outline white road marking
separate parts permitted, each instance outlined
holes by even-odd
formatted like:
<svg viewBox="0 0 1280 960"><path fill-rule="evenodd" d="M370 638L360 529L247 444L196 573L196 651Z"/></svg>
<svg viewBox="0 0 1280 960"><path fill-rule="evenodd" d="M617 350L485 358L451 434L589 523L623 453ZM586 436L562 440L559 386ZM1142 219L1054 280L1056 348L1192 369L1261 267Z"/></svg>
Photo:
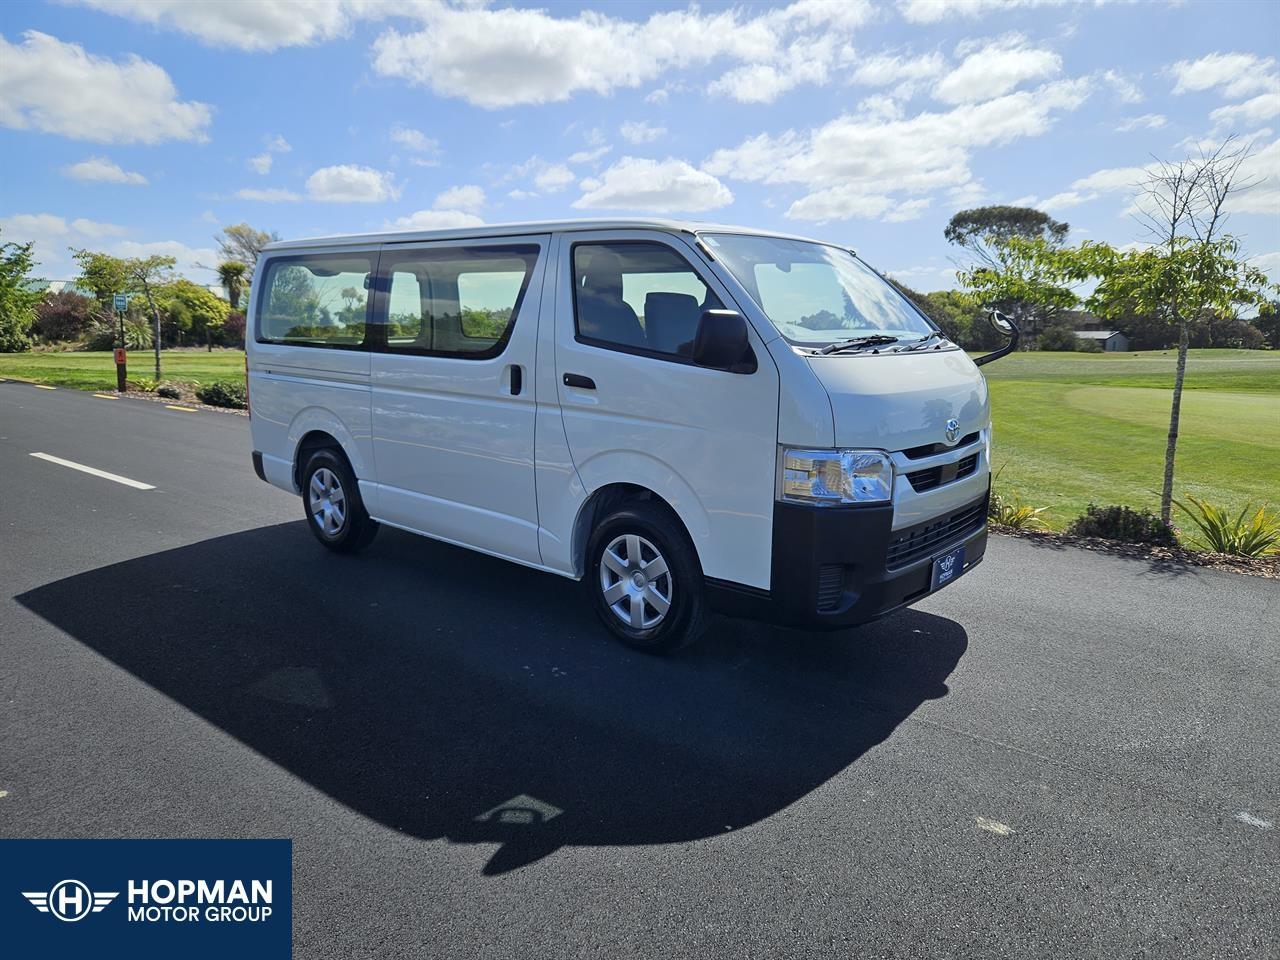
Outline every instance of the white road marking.
<svg viewBox="0 0 1280 960"><path fill-rule="evenodd" d="M1262 829L1269 829L1273 826L1273 822L1252 815L1244 811L1237 813L1235 819L1248 825Z"/></svg>
<svg viewBox="0 0 1280 960"><path fill-rule="evenodd" d="M979 816L978 815L975 819L977 825L982 829L1000 836L1009 836L1016 832L1013 828L1003 823Z"/></svg>
<svg viewBox="0 0 1280 960"><path fill-rule="evenodd" d="M34 452L29 455L35 458L60 465L101 478L109 480L140 490L151 490L156 488L152 485L147 484L91 467L40 452Z"/></svg>
<svg viewBox="0 0 1280 960"><path fill-rule="evenodd" d="M198 412L196 408L189 408L181 406L169 405L165 405L166 409L185 412Z"/></svg>
<svg viewBox="0 0 1280 960"><path fill-rule="evenodd" d="M38 384L34 384L35 388L50 390L54 390L57 388L50 385Z"/></svg>

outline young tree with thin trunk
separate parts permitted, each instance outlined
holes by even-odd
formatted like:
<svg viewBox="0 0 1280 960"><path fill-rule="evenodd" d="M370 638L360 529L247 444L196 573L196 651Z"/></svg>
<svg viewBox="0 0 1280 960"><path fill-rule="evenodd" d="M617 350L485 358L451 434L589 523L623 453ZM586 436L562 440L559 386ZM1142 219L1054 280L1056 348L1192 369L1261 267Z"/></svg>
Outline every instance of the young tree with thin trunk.
<svg viewBox="0 0 1280 960"><path fill-rule="evenodd" d="M133 288L144 295L150 308L154 322L154 339L155 379L161 379L161 316L155 297L155 288L172 281L172 272L177 260L171 256L154 255L149 257L128 259L124 261L126 278Z"/></svg>
<svg viewBox="0 0 1280 960"><path fill-rule="evenodd" d="M1182 398L1192 324L1208 316L1231 316L1240 307L1260 303L1269 284L1264 274L1246 263L1238 240L1225 232L1230 197L1255 184L1240 174L1250 149L1229 137L1221 146L1179 162L1156 161L1149 170L1138 198L1138 218L1148 235L1148 246L1120 252L1104 244L1083 243L1078 250L1059 253L1079 279L1097 278L1097 286L1084 305L1097 315L1111 319L1130 314L1157 317L1178 332L1178 346L1161 492L1161 519L1170 521Z"/></svg>

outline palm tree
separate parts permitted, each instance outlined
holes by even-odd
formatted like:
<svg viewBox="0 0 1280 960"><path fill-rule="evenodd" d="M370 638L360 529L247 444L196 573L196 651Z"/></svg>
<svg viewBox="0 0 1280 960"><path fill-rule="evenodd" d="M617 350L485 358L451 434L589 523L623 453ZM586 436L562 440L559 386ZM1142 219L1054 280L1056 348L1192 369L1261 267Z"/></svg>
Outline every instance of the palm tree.
<svg viewBox="0 0 1280 960"><path fill-rule="evenodd" d="M217 271L222 285L226 291L229 303L233 310L238 310L241 293L243 289L248 268L243 262L228 260L218 266Z"/></svg>

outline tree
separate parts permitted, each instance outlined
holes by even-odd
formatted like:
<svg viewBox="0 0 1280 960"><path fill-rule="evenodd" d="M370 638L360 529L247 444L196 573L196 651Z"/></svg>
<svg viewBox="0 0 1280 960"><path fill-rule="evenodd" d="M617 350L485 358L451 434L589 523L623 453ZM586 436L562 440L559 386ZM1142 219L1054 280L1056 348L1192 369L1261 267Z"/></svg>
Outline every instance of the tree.
<svg viewBox="0 0 1280 960"><path fill-rule="evenodd" d="M948 242L963 248L977 261L992 269L999 269L1004 262L997 244L1012 237L1041 238L1052 247L1059 247L1065 242L1069 229L1069 224L1057 221L1035 208L995 205L964 210L955 214L944 229L944 236Z"/></svg>
<svg viewBox="0 0 1280 960"><path fill-rule="evenodd" d="M72 258L80 265L81 274L77 281L78 285L90 290L93 294L99 317L106 321L113 320L113 296L118 293L129 293L129 284L124 260L101 252L72 248Z"/></svg>
<svg viewBox="0 0 1280 960"><path fill-rule="evenodd" d="M1151 245L1136 250L1118 251L1104 244L1086 243L1063 259L1069 271L1080 279L1097 278L1097 285L1085 303L1096 315L1109 319L1131 312L1158 317L1178 333L1178 345L1161 495L1161 519L1170 521L1182 392L1193 323L1209 316L1234 316L1237 307L1260 304L1269 285L1266 276L1244 260L1238 240L1225 233L1228 199L1253 184L1240 179L1240 169L1250 152L1229 137L1217 148L1179 162L1158 161L1151 169L1139 199L1139 219L1145 228Z"/></svg>
<svg viewBox="0 0 1280 960"><path fill-rule="evenodd" d="M203 339L211 352L214 335L220 331L231 309L227 303L206 288L185 279L180 279L157 290L157 301L176 329L190 332L196 339Z"/></svg>
<svg viewBox="0 0 1280 960"><path fill-rule="evenodd" d="M1024 237L1015 235L992 240L989 246L999 261L998 268L979 263L957 275L966 294L985 309L998 309L1014 318L1026 336L1033 340L1044 328L1060 321L1064 313L1079 304L1079 298L1072 288L1074 277L1068 262L1059 257L1060 250L1056 242L1042 237Z"/></svg>
<svg viewBox="0 0 1280 960"><path fill-rule="evenodd" d="M1260 332L1269 346L1274 349L1280 349L1280 300L1270 300L1259 307L1258 315L1254 320L1254 325Z"/></svg>
<svg viewBox="0 0 1280 960"><path fill-rule="evenodd" d="M37 308L37 316L33 329L35 334L44 342L57 342L77 340L89 332L95 313L95 300L70 290L64 290L54 294L47 294Z"/></svg>
<svg viewBox="0 0 1280 960"><path fill-rule="evenodd" d="M222 235L214 238L218 243L220 252L224 261L234 261L245 265L247 278L252 281L253 272L262 249L266 244L280 239L278 234L256 230L246 222L223 227Z"/></svg>
<svg viewBox="0 0 1280 960"><path fill-rule="evenodd" d="M241 296L249 269L245 263L234 260L226 260L217 267L218 275L221 283L226 292L231 309L238 310Z"/></svg>
<svg viewBox="0 0 1280 960"><path fill-rule="evenodd" d="M155 377L158 381L162 377L161 366L161 316L155 296L156 288L170 282L176 259L171 256L154 255L146 258L133 258L123 261L126 280L129 285L144 296L150 308L154 320L153 339L155 367Z"/></svg>
<svg viewBox="0 0 1280 960"><path fill-rule="evenodd" d="M1033 340L1040 330L1056 321L1059 313L1073 298L1062 297L1059 291L1038 289L1038 281L1053 282L1027 270L1037 260L1027 260L1026 251L1016 241L1036 241L1049 250L1061 248L1066 239L1070 226L1034 208L999 205L961 211L954 215L944 230L945 239L968 253L968 260L962 263L961 281L973 293L981 293L984 307L998 309L1014 317L1028 341ZM965 283L966 278L981 278L981 284ZM1016 274L1007 282L1003 281L1007 274Z"/></svg>
<svg viewBox="0 0 1280 960"><path fill-rule="evenodd" d="M1076 351L1080 349L1082 342L1070 327L1063 325L1056 325L1048 328L1043 331L1038 339L1037 344L1038 349L1049 351Z"/></svg>
<svg viewBox="0 0 1280 960"><path fill-rule="evenodd" d="M0 352L20 352L31 347L30 330L36 319L36 307L43 296L43 281L36 280L32 274L35 264L33 253L34 243L0 242Z"/></svg>

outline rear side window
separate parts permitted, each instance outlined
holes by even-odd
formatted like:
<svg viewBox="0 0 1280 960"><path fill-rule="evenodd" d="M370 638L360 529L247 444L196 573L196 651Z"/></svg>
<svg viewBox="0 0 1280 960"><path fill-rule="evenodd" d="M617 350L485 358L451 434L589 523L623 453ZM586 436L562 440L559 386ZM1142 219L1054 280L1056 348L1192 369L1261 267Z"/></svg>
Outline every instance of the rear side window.
<svg viewBox="0 0 1280 960"><path fill-rule="evenodd" d="M459 247L418 250L389 248L383 251L381 270L388 279L387 312L384 339L378 350L481 359L501 354L523 301L539 250L534 244L496 247Z"/></svg>
<svg viewBox="0 0 1280 960"><path fill-rule="evenodd" d="M271 259L268 265L258 315L258 341L341 348L360 347L366 339L369 280L375 264L369 254L332 254Z"/></svg>
<svg viewBox="0 0 1280 960"><path fill-rule="evenodd" d="M699 320L704 310L722 308L722 303L681 255L663 244L650 242L616 242L575 244L573 254L576 323L579 340L635 352L690 358Z"/></svg>

